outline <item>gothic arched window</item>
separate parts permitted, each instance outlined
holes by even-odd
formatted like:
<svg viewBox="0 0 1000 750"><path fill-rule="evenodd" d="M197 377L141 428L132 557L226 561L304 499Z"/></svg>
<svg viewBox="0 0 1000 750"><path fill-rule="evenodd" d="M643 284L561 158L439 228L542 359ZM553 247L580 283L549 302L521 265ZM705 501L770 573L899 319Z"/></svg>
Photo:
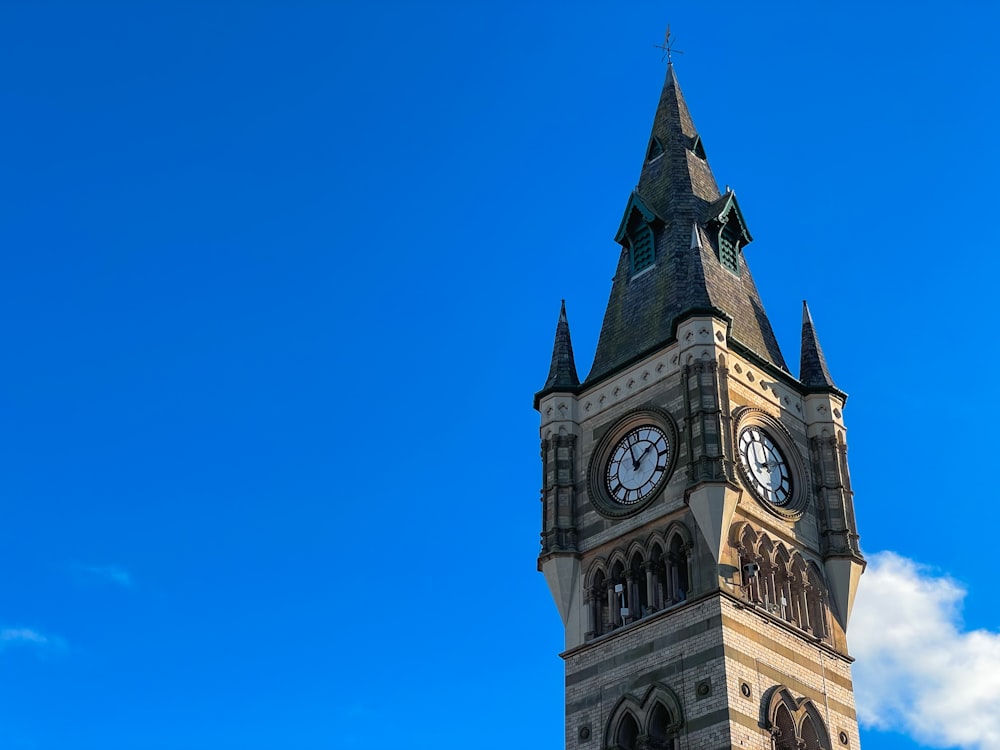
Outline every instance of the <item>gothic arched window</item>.
<svg viewBox="0 0 1000 750"><path fill-rule="evenodd" d="M769 720L773 750L831 750L828 734L820 713L812 701L802 698L796 700L786 687L778 686L769 692L770 697L765 699L764 708Z"/></svg>
<svg viewBox="0 0 1000 750"><path fill-rule="evenodd" d="M669 711L661 702L657 701L649 715L647 730L647 747L651 750L673 750L676 731L676 724Z"/></svg>
<svg viewBox="0 0 1000 750"><path fill-rule="evenodd" d="M607 750L676 750L677 738L683 723L681 705L675 693L666 685L660 682L653 682L641 697L628 693L622 696L611 710L605 728L603 748Z"/></svg>
<svg viewBox="0 0 1000 750"><path fill-rule="evenodd" d="M635 750L639 736L639 727L637 721L630 712L626 712L619 721L618 728L615 734L615 745L620 750Z"/></svg>
<svg viewBox="0 0 1000 750"><path fill-rule="evenodd" d="M774 750L798 750L798 747L794 721L790 712L784 705L779 705L775 713L772 725L772 735L774 739Z"/></svg>

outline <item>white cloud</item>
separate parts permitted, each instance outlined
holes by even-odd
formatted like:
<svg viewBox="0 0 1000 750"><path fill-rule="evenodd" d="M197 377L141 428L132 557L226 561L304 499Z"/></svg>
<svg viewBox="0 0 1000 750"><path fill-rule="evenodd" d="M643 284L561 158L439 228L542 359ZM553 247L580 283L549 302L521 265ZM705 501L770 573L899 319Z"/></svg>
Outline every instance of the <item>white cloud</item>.
<svg viewBox="0 0 1000 750"><path fill-rule="evenodd" d="M961 747L970 750L1000 750L1000 632L983 630L964 631L961 619L961 605L967 591L952 579L935 575L925 567L888 551L872 556L860 586L850 628L850 649L857 660L853 668L856 699L860 722L869 727L901 731L932 747Z"/></svg>

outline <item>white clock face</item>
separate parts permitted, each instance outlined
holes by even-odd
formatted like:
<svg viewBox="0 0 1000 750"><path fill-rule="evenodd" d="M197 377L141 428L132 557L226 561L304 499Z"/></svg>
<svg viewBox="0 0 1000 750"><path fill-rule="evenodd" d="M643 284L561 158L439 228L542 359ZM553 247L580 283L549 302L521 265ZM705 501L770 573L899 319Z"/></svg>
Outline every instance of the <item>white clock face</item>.
<svg viewBox="0 0 1000 750"><path fill-rule="evenodd" d="M654 426L644 425L631 430L617 443L608 462L606 473L606 485L611 497L621 505L631 505L643 500L655 491L665 477L670 459L670 447L668 438L662 430Z"/></svg>
<svg viewBox="0 0 1000 750"><path fill-rule="evenodd" d="M777 506L785 506L791 498L792 486L788 464L780 450L768 434L757 426L748 426L741 431L739 438L739 451L742 463L755 491L768 502Z"/></svg>

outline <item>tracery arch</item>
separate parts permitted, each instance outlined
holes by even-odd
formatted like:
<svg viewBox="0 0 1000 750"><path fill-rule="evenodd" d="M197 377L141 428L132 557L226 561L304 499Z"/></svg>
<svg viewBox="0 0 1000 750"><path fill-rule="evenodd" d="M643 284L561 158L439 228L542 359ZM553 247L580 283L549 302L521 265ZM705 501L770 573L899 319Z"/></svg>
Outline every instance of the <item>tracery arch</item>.
<svg viewBox="0 0 1000 750"><path fill-rule="evenodd" d="M743 596L748 602L759 606L785 621L821 639L829 639L829 598L823 573L816 563L806 558L797 550L789 550L783 541L773 542L766 532L757 532L748 522L742 521L733 525L729 535L730 543L738 552L740 564L740 579Z"/></svg>
<svg viewBox="0 0 1000 750"><path fill-rule="evenodd" d="M591 565L584 582L585 606L589 607L587 638L593 638L607 633L616 628L687 600L693 587L690 558L693 548L691 533L684 524L675 521L665 529L650 534L645 541L633 540L624 548L616 548L606 558L599 558ZM623 608L628 610L627 616L622 614Z"/></svg>
<svg viewBox="0 0 1000 750"><path fill-rule="evenodd" d="M647 689L641 699L631 694L623 695L612 709L607 720L604 747L608 750L676 750L678 733L683 725L680 703L675 693L665 684L656 682Z"/></svg>
<svg viewBox="0 0 1000 750"><path fill-rule="evenodd" d="M831 750L829 735L821 714L812 701L804 697L795 698L787 687L779 685L766 692L762 704L763 724L770 729L773 750Z"/></svg>

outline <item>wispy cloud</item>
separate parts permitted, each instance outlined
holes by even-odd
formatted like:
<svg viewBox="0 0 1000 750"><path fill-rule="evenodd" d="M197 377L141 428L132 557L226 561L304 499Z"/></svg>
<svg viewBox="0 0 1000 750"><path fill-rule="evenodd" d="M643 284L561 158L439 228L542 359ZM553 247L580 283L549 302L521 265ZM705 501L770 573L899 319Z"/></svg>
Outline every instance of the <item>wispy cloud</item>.
<svg viewBox="0 0 1000 750"><path fill-rule="evenodd" d="M27 628L8 628L0 630L0 642L7 644L27 643L40 644L45 644L49 642L49 638L34 630Z"/></svg>
<svg viewBox="0 0 1000 750"><path fill-rule="evenodd" d="M25 647L34 648L42 654L64 649L66 645L63 639L44 634L34 629L23 627L0 628L0 651L18 647Z"/></svg>
<svg viewBox="0 0 1000 750"><path fill-rule="evenodd" d="M925 745L982 750L1000 749L1000 631L964 629L960 609L967 592L960 584L917 563L887 551L873 556L861 583L851 624L850 641L852 653L857 659L853 669L859 719L865 726L902 731Z"/></svg>
<svg viewBox="0 0 1000 750"><path fill-rule="evenodd" d="M134 585L131 575L124 569L116 565L88 565L77 563L74 566L77 571L90 577L119 585L126 588L130 588Z"/></svg>

